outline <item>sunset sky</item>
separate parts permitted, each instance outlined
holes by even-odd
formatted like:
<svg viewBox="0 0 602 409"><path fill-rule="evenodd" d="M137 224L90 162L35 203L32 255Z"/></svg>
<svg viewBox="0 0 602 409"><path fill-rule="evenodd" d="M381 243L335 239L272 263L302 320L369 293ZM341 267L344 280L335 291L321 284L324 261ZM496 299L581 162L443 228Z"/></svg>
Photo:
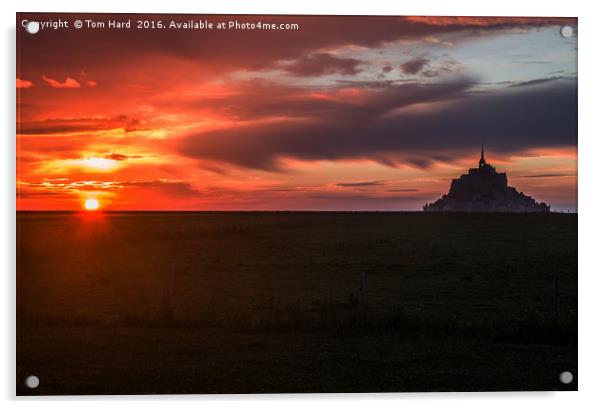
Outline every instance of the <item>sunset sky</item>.
<svg viewBox="0 0 602 409"><path fill-rule="evenodd" d="M17 210L80 210L89 199L96 199L103 210L418 210L448 191L451 180L477 164L483 143L488 161L508 174L509 184L558 210L577 210L577 19L528 18L240 16L18 14L17 23ZM286 23L299 24L298 30L159 30L66 28L29 34L21 27L21 20L59 20L73 21L77 19L116 20L138 19L186 22L192 20ZM575 33L570 39L560 36L560 26L571 25Z"/></svg>

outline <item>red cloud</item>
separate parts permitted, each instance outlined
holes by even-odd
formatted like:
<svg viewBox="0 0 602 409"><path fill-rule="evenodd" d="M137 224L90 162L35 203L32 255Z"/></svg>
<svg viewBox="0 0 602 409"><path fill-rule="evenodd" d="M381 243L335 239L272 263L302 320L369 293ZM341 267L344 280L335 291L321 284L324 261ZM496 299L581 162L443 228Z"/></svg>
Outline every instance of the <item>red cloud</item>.
<svg viewBox="0 0 602 409"><path fill-rule="evenodd" d="M47 77L44 75L42 75L43 80L48 83L51 87L56 88L79 88L81 87L80 83L76 80L70 77L67 77L64 82L61 82L51 78Z"/></svg>
<svg viewBox="0 0 602 409"><path fill-rule="evenodd" d="M535 26L558 25L573 25L577 23L577 18L553 18L531 17L470 17L452 16L448 17L434 16L409 16L405 18L410 22L425 24L435 26L469 26L484 27L507 26L515 25L520 26Z"/></svg>
<svg viewBox="0 0 602 409"><path fill-rule="evenodd" d="M22 80L18 78L16 80L16 87L19 88L28 88L32 86L34 84L30 81L24 80Z"/></svg>

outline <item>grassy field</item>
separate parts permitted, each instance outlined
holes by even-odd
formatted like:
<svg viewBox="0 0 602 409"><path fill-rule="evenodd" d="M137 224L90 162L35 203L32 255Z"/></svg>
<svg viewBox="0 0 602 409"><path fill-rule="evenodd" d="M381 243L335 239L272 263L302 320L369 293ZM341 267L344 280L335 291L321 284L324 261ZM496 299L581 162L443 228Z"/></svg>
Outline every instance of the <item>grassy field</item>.
<svg viewBox="0 0 602 409"><path fill-rule="evenodd" d="M287 213L111 213L100 215L69 213L21 213L17 215L18 252L17 261L17 394L239 393L518 390L576 390L577 382L564 386L557 377L567 369L577 375L577 215L560 214ZM22 380L33 373L42 381L36 390L27 390ZM362 272L365 277L363 304L358 295Z"/></svg>

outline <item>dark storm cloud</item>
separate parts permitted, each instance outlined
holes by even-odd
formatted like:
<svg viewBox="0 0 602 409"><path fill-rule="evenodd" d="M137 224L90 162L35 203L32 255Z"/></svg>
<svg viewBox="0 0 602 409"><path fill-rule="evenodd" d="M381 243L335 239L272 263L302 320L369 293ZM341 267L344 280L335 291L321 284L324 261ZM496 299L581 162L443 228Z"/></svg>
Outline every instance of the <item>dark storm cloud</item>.
<svg viewBox="0 0 602 409"><path fill-rule="evenodd" d="M427 57L421 56L422 57L417 57L410 60L400 65L402 72L406 74L413 75L417 74L423 70L427 66L430 61Z"/></svg>
<svg viewBox="0 0 602 409"><path fill-rule="evenodd" d="M279 159L283 157L292 157L305 160L355 158L362 158L365 152L362 147L370 138L371 128L391 120L380 118L393 110L402 108L418 103L447 101L463 97L474 81L463 78L446 84L405 84L382 88L364 90L363 103L355 103L347 98L336 100L305 98L291 98L283 93L283 89L277 88L279 92L262 92L263 99L254 105L245 103L249 97L237 97L233 100L224 100L219 102L228 106L232 113L242 110L239 114L251 118L262 116L279 116L288 115L291 119L265 124L260 124L189 135L183 138L178 150L183 155L236 164L245 167L269 170L280 170ZM428 165L420 158L412 158L412 162L420 166ZM386 156L380 156L379 161L394 165Z"/></svg>
<svg viewBox="0 0 602 409"><path fill-rule="evenodd" d="M305 76L310 77L331 74L354 75L361 71L360 66L364 63L360 60L352 58L342 58L326 53L316 53L286 64L281 67L286 71L296 76Z"/></svg>
<svg viewBox="0 0 602 409"><path fill-rule="evenodd" d="M239 166L274 171L282 170L281 158L291 158L308 161L330 160L368 159L390 166L407 164L418 167L428 167L435 161L452 161L459 155L484 143L490 151L501 153L523 152L534 148L575 146L577 133L576 80L567 79L542 84L477 94L469 93L473 82L461 79L453 83L428 85L410 84L377 90L361 105L344 102L332 103L322 116L317 109L311 120L289 120L188 135L182 139L179 148L180 154L201 159L234 164ZM441 102L427 109L402 109L421 102Z"/></svg>

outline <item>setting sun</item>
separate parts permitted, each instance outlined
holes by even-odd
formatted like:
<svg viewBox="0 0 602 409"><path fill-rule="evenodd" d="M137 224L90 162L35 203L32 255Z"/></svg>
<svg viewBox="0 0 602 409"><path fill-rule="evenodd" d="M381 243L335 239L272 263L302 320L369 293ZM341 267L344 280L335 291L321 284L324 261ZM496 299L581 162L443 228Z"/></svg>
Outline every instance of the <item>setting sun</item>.
<svg viewBox="0 0 602 409"><path fill-rule="evenodd" d="M99 208L99 204L98 200L93 198L90 198L86 200L84 204L85 209L88 210L93 211L91 210L96 210Z"/></svg>

